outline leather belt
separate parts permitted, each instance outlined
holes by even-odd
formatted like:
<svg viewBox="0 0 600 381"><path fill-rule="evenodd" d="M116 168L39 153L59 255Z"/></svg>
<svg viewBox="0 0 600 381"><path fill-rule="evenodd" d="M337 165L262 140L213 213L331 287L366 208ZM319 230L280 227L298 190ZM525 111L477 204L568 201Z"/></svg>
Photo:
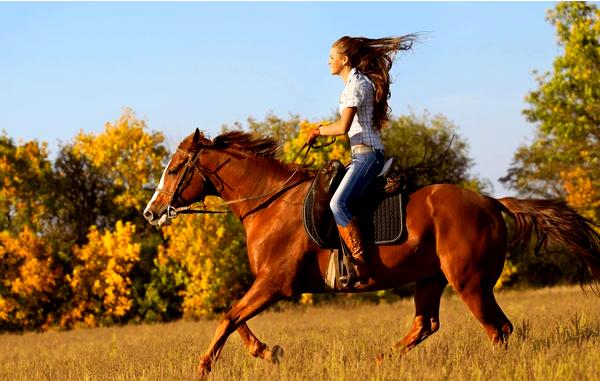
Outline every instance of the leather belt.
<svg viewBox="0 0 600 381"><path fill-rule="evenodd" d="M356 145L351 147L352 154L358 154L374 152L374 148L370 146L366 145Z"/></svg>

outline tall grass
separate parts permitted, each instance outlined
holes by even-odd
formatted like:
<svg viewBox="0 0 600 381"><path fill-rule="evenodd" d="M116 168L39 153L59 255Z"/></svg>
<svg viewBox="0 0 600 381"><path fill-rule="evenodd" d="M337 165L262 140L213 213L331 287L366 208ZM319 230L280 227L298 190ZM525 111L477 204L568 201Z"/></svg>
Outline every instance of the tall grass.
<svg viewBox="0 0 600 381"><path fill-rule="evenodd" d="M507 350L492 347L479 324L456 295L449 293L443 297L441 309L441 330L403 357L394 357L377 367L374 357L401 339L411 326L414 311L412 300L403 300L389 304L337 305L285 308L281 311L270 310L251 320L248 326L268 345L281 345L285 351L281 364L276 365L250 357L237 334L232 335L210 376L211 380L493 380L600 380L600 299L590 294L584 295L578 287L560 287L549 289L502 292L496 298L516 327ZM209 342L216 326L216 321L182 322L168 324L119 327L0 336L0 380L193 380L199 357Z"/></svg>

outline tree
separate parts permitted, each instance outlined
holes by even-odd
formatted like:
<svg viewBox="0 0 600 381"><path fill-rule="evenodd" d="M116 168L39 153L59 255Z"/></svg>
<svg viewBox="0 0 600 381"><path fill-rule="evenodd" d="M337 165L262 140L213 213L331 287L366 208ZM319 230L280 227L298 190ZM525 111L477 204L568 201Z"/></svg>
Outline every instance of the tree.
<svg viewBox="0 0 600 381"><path fill-rule="evenodd" d="M595 5L582 2L562 2L548 12L547 19L556 29L557 41L562 53L554 60L552 70L537 77L538 88L525 96L529 106L523 112L529 122L536 123L536 132L532 144L519 147L507 175L499 180L525 197L562 198L575 207L584 215L596 223L600 222L600 167L599 163L600 153L600 12ZM547 285L562 281L574 282L578 280L581 267L574 263L563 253L542 258L533 255L531 250L525 248L511 251L511 259L517 267L517 279L534 285Z"/></svg>
<svg viewBox="0 0 600 381"><path fill-rule="evenodd" d="M195 216L184 216L175 220L173 224L165 229L165 236L168 240L168 245L160 246L152 276L152 281L146 292L146 319L151 320L167 320L172 317L167 313L179 308L184 317L195 318L210 316L229 307L233 301L239 298L249 285L251 278L245 246L245 236L241 223L231 214L221 214L213 215L204 214ZM169 301L182 304L174 308L164 301ZM208 203L215 202L215 198L209 198Z"/></svg>
<svg viewBox="0 0 600 381"><path fill-rule="evenodd" d="M472 176L469 171L473 164L473 160L468 155L468 144L460 137L454 124L442 115L431 116L427 113L420 117L412 114L392 119L388 128L382 130L382 138L385 148L386 155L396 158L396 169L402 171L412 167L423 167L423 169L416 172L415 182L419 185L442 183L456 184L477 191L490 191L492 187L489 182Z"/></svg>
<svg viewBox="0 0 600 381"><path fill-rule="evenodd" d="M75 138L73 149L75 154L87 157L95 167L99 168L103 173L121 191L114 197L114 203L123 208L132 208L139 212L145 207L148 195L143 188L144 184L160 178L168 151L164 145L164 135L158 132L147 133L145 122L136 118L134 112L130 109L125 109L123 114L115 124L106 123L104 131L98 134L80 132Z"/></svg>
<svg viewBox="0 0 600 381"><path fill-rule="evenodd" d="M59 323L64 327L79 326L93 326L110 324L125 321L134 304L131 292L132 281L130 275L135 263L139 261L140 244L135 241L135 225L118 221L113 232L106 230L103 234L94 226L90 227L87 244L73 247L74 264L72 274L67 274L66 278L71 288L72 296L66 306Z"/></svg>
<svg viewBox="0 0 600 381"><path fill-rule="evenodd" d="M18 235L13 236L7 231L0 232L0 331L9 330L35 329L53 324L53 295L59 284L62 274L55 264L52 253L46 243L26 226Z"/></svg>
<svg viewBox="0 0 600 381"><path fill-rule="evenodd" d="M52 195L50 203L53 218L48 225L46 235L53 236L67 245L69 250L73 243L81 246L86 242L90 226L94 225L101 230L113 226L119 218L114 200L118 191L110 179L103 175L102 171L95 167L89 158L75 153L72 145L64 145L60 150L54 164L53 186L48 190Z"/></svg>
<svg viewBox="0 0 600 381"><path fill-rule="evenodd" d="M28 226L35 231L39 231L42 227L42 221L47 209L48 194L44 191L48 189L52 173L51 163L48 159L47 144L34 141L16 144L4 133L0 138L0 231L9 230L16 234L20 232L24 226Z"/></svg>
<svg viewBox="0 0 600 381"><path fill-rule="evenodd" d="M145 298L145 288L150 280L153 263L158 247L162 240L159 233L142 218L142 211L151 196L143 187L147 183L157 183L162 173L168 154L163 134L159 132L148 132L145 121L137 119L133 110L126 108L120 118L115 123L106 123L104 131L98 134L80 132L75 138L73 144L73 157L71 161L75 164L83 165L82 169L99 177L92 177L89 184L72 184L75 190L78 186L81 191L70 192L75 199L87 192L94 196L87 200L91 217L85 224L94 219L99 230L112 225L119 219L134 223L138 228L137 233L141 243L140 260L136 262L132 270L132 294L137 303L141 303ZM105 208L109 203L111 206L110 210ZM83 227L84 223L80 223L79 228Z"/></svg>
<svg viewBox="0 0 600 381"><path fill-rule="evenodd" d="M537 124L536 135L531 145L519 147L507 176L500 180L523 195L565 198L574 206L582 209L584 214L596 222L600 222L600 195L597 190L600 185L600 12L596 5L583 2L562 2L548 12L547 19L556 29L558 43L562 54L555 58L552 71L537 77L538 89L531 92L525 97L530 106L523 111L528 121Z"/></svg>
<svg viewBox="0 0 600 381"><path fill-rule="evenodd" d="M491 190L491 184L487 181L479 179L468 173L474 162L468 156L468 145L458 134L456 126L441 114L431 118L427 112L421 118L413 114L394 118L390 122L389 127L382 130L382 138L385 148L386 156L394 156L396 160L396 170L424 164L429 166L418 172L417 182L423 185L435 183L454 183L478 191ZM285 162L291 162L305 143L309 132L320 124L330 123L333 119L324 119L319 122L308 122L293 114L287 121L272 114L268 114L262 122L248 117L248 129L258 135L272 137L280 142L281 150L281 159ZM313 168L320 168L333 158L346 163L350 162L349 141L345 136L338 136L334 144L323 149L311 150L307 160L314 160ZM324 137L318 140L317 145L332 139ZM233 127L240 129L244 128L241 123L235 123Z"/></svg>
<svg viewBox="0 0 600 381"><path fill-rule="evenodd" d="M286 163L290 163L296 158L295 164L300 164L301 157L298 156L307 139L308 133L320 124L328 124L332 120L323 120L319 122L311 122L306 120L302 120L298 115L291 115L288 120L282 119L269 112L263 121L258 121L250 116L247 120L248 124L247 129L258 136L267 136L272 138L279 142L280 146L280 159ZM349 143L347 137L337 137L335 143L321 149L315 149L311 150L305 161L307 163L314 160L313 167L319 168L325 165L329 160L336 159L346 162L350 159L348 151ZM321 138L316 142L319 144L331 142L333 138ZM232 128L242 129L245 127L237 121ZM225 130L231 127L226 125L222 127Z"/></svg>

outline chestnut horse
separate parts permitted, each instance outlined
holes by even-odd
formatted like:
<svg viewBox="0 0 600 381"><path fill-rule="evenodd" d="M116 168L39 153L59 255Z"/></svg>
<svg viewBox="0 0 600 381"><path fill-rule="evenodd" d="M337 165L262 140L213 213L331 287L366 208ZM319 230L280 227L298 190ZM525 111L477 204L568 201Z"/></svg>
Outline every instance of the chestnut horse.
<svg viewBox="0 0 600 381"><path fill-rule="evenodd" d="M200 361L199 374L206 375L218 357L229 335L237 330L251 355L276 362L282 351L277 345L271 349L251 332L246 322L279 300L304 293L317 293L326 291L324 278L330 250L321 249L313 243L303 228L303 201L315 173L281 162L275 158L277 143L270 138L254 138L249 134L237 131L224 133L212 140L207 139L197 130L182 141L166 167L156 191L144 212L144 217L153 225L162 226L187 206L203 200L208 195L220 196L244 225L249 262L255 281L247 292L224 316L217 328L213 339ZM513 328L511 323L496 302L493 289L502 271L508 246L507 229L502 213L511 216L515 222L514 242L526 242L535 228L538 238L537 250L549 239L563 245L587 265L595 278L600 280L600 236L593 230L592 225L563 202L543 200L494 199L447 183L423 187L410 194L406 210L407 236L397 245L368 247L368 259L372 274L364 291L388 289L416 281L414 300L416 312L412 329L393 347L403 353L411 349L439 329L439 307L442 293L449 282L478 320L493 343L505 343Z"/></svg>

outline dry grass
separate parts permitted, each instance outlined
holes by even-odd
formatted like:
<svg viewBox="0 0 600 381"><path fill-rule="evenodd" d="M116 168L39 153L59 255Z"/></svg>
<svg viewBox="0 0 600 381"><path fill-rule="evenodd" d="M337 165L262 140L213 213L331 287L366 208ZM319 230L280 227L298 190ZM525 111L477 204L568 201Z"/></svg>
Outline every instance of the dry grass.
<svg viewBox="0 0 600 381"><path fill-rule="evenodd" d="M231 337L212 373L210 380L440 380L600 380L600 299L589 293L586 297L577 286L549 289L498 293L497 299L515 326L508 350L493 348L486 339L482 329L459 299L453 293L443 297L441 311L441 330L403 358L393 358L378 368L373 360L374 356L400 339L412 324L413 306L411 299L390 304L350 306L325 306L289 308L282 312L268 311L251 321L249 325L259 337L271 345L280 344L285 350L283 361L278 366L250 357L236 333ZM217 321L182 322L172 324L119 327L18 335L0 335L0 380L193 380L198 358L212 336Z"/></svg>

